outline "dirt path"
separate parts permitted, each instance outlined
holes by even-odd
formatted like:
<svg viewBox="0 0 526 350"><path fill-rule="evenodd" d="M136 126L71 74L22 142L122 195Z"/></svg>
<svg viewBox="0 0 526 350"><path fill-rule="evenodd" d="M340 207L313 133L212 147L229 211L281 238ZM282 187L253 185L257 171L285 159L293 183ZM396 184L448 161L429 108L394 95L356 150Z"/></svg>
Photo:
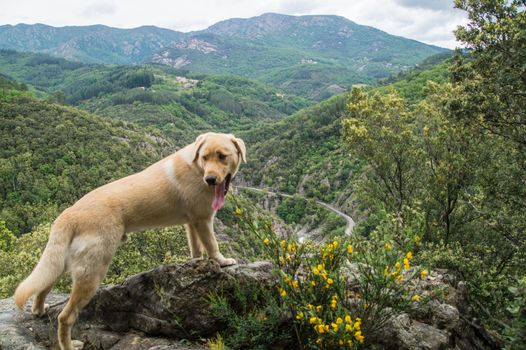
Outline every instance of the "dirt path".
<svg viewBox="0 0 526 350"><path fill-rule="evenodd" d="M335 213L345 219L347 223L345 230L346 235L350 236L355 225L354 221L351 217L335 207L327 203L323 202L319 200L315 200L317 204L318 204ZM250 190L259 192L263 192L275 195L278 195L289 198L293 197L292 195L280 192L270 191L272 190L258 188L254 187L244 186L235 186L235 188L240 189ZM307 200L308 198L300 195L296 195Z"/></svg>

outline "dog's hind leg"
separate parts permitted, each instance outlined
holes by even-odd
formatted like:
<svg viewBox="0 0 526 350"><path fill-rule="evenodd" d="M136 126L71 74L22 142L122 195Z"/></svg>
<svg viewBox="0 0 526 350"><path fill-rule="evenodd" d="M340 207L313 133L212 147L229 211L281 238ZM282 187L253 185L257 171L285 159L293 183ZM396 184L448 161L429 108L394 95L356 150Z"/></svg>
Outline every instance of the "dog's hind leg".
<svg viewBox="0 0 526 350"><path fill-rule="evenodd" d="M72 328L80 312L88 303L92 298L107 272L111 259L119 245L122 234L107 234L103 237L99 236L85 236L76 238L71 245L73 253L71 257L69 269L72 275L73 283L70 299L58 317L58 339L61 350L75 350L82 349L83 343L79 341L71 341L71 334Z"/></svg>
<svg viewBox="0 0 526 350"><path fill-rule="evenodd" d="M34 298L32 306L32 312L34 315L39 317L44 315L46 313L49 306L48 304L45 304L45 299L47 295L48 295L52 288L52 286L50 286L50 287L38 293Z"/></svg>
<svg viewBox="0 0 526 350"><path fill-rule="evenodd" d="M101 278L96 276L90 277L86 276L85 278L74 280L73 288L68 302L58 317L58 337L60 348L62 350L75 350L82 349L83 343L79 341L71 341L71 330L81 310L92 298L101 282Z"/></svg>

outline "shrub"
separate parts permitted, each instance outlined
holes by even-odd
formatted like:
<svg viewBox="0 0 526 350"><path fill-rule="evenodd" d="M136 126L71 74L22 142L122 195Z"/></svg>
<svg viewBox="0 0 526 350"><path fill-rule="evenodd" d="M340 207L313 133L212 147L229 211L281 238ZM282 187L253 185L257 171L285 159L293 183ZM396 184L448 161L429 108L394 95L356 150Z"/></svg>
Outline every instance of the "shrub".
<svg viewBox="0 0 526 350"><path fill-rule="evenodd" d="M371 233L371 239L353 238L342 238L320 245L311 242L299 243L292 237L278 237L272 229L272 223L259 220L240 211L239 216L239 225L248 233L256 236L266 249L267 257L273 261L275 267L273 271L277 282L276 287L282 314L293 319L293 326L295 346L299 348L315 348L332 349L345 347L353 349L367 347L374 343L376 336L387 320L397 312L406 310L416 303L423 302L427 299L415 293L420 277L425 277L429 271L410 267L415 256L407 249L417 247L419 240L412 228L401 228L398 221L391 216Z"/></svg>

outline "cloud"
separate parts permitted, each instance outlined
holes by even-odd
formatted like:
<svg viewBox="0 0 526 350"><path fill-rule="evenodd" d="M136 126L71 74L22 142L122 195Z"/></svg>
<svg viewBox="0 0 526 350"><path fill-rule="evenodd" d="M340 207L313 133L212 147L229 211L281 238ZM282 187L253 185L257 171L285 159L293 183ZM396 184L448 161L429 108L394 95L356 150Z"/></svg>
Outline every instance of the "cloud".
<svg viewBox="0 0 526 350"><path fill-rule="evenodd" d="M453 0L395 0L395 2L402 6L409 8L416 8L436 10L445 11L449 10L453 8Z"/></svg>
<svg viewBox="0 0 526 350"><path fill-rule="evenodd" d="M116 11L116 6L108 2L98 2L96 3L92 3L85 7L80 13L81 16L90 19L95 18L99 18L100 16L104 16L114 15Z"/></svg>

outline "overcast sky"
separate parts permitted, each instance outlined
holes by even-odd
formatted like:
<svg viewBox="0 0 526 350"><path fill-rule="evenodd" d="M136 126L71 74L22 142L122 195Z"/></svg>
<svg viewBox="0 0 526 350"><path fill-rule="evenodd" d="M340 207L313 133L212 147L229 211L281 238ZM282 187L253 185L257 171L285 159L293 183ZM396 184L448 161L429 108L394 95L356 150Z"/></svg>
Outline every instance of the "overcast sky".
<svg viewBox="0 0 526 350"><path fill-rule="evenodd" d="M232 18L246 18L260 15L267 12L295 15L329 14L343 16L357 23L375 27L392 34L414 39L427 43L450 48L458 46L452 33L456 26L466 22L464 11L453 9L453 0L273 0L104 0L89 0L85 1L63 0L0 0L0 24L35 23L42 23L54 26L100 24L122 28L131 28L143 25L153 25L185 32L203 29L221 20Z"/></svg>

